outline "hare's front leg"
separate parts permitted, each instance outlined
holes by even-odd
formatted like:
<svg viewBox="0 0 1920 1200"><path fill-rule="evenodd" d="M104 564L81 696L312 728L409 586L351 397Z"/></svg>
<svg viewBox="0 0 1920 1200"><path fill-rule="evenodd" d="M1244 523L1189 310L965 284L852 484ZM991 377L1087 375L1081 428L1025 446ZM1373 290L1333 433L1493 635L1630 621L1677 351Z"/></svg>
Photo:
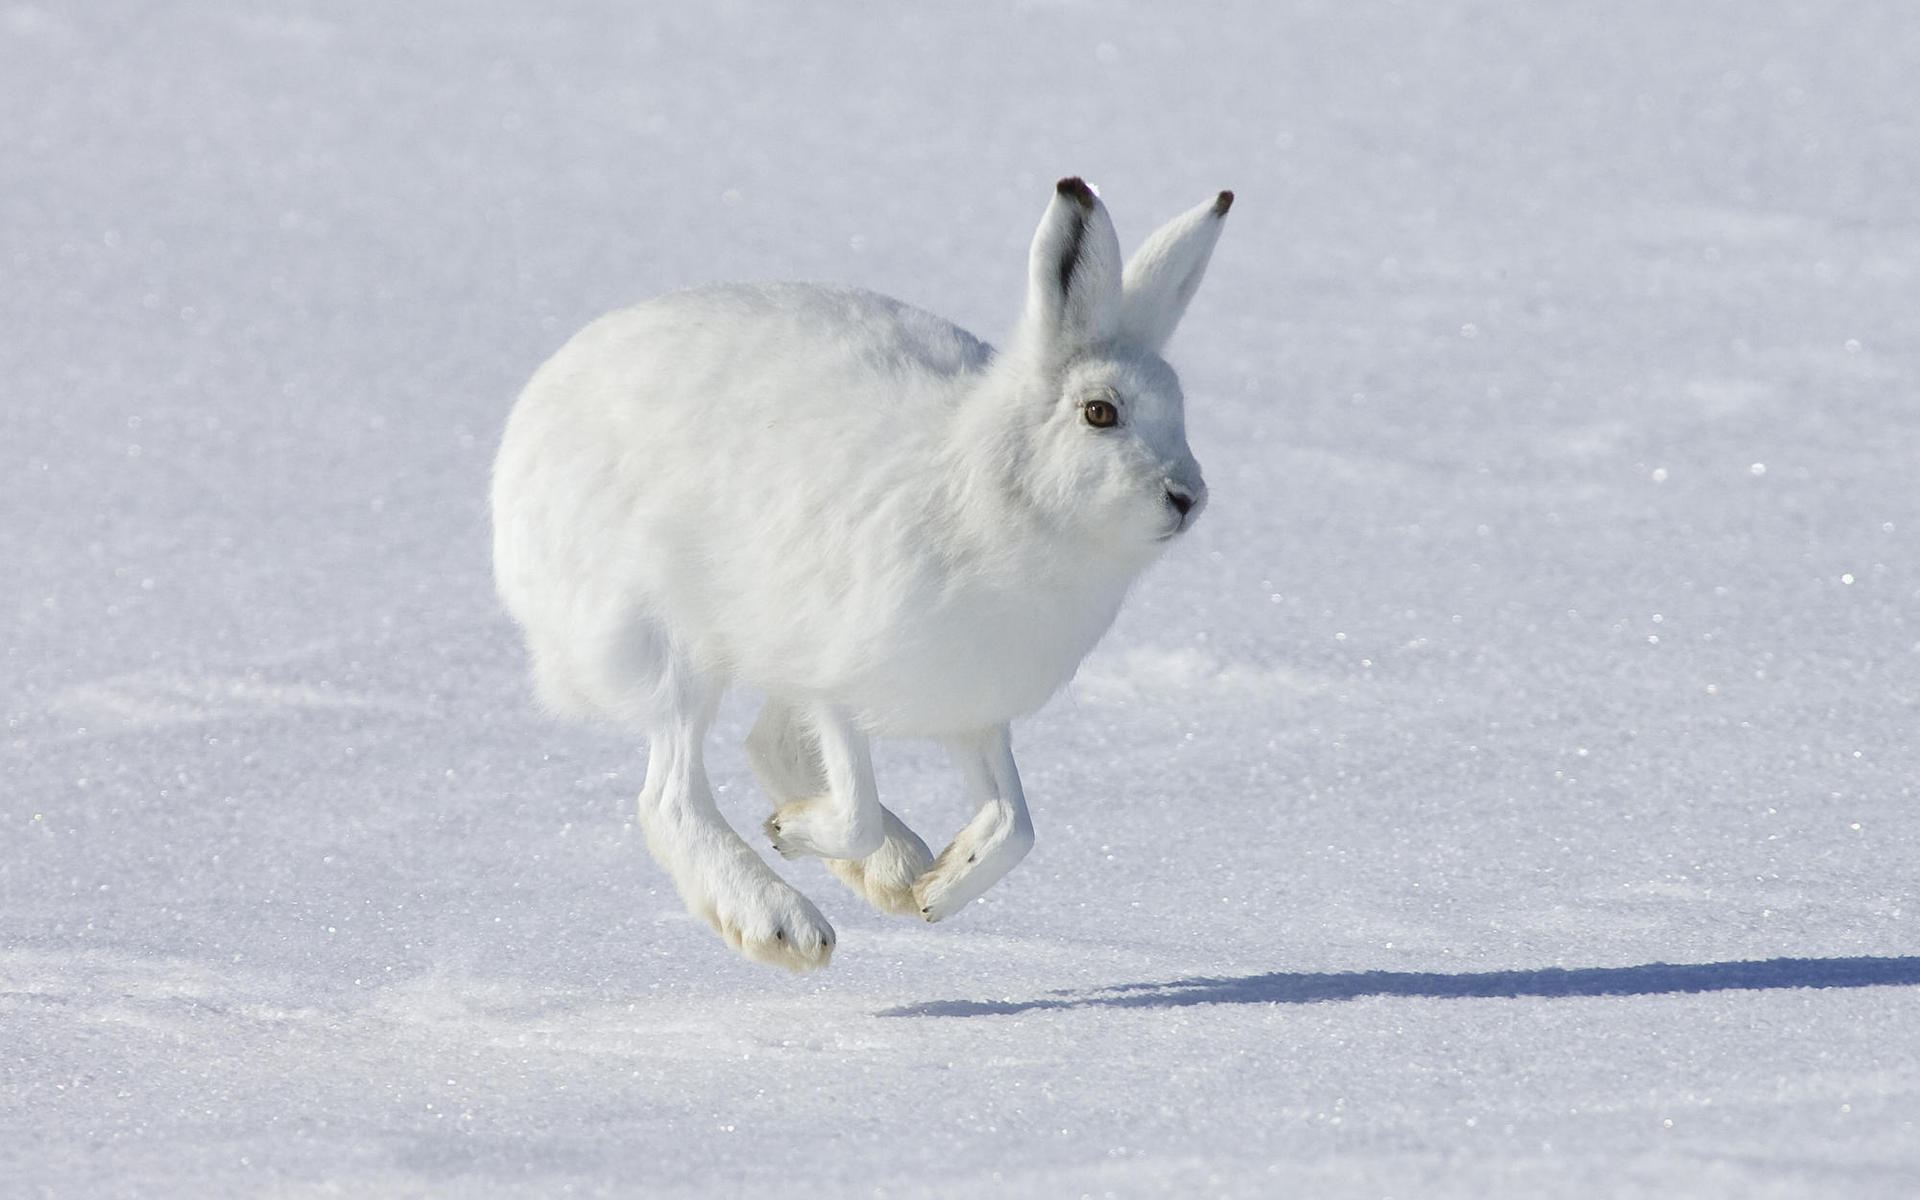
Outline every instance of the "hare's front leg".
<svg viewBox="0 0 1920 1200"><path fill-rule="evenodd" d="M796 835L818 819L815 813L836 808L824 751L826 737L802 711L777 699L769 699L746 742L748 762L758 782L776 802L777 810L766 824L766 832L783 854L803 853ZM842 881L880 911L908 916L920 910L911 888L934 860L924 842L876 798L883 836L879 847L863 857L824 856L823 863ZM859 763L852 774L871 780L871 765L864 738L841 752Z"/></svg>
<svg viewBox="0 0 1920 1200"><path fill-rule="evenodd" d="M1011 751L1009 728L1003 724L974 737L947 741L948 750L967 779L970 792L980 806L975 816L912 888L921 913L929 921L942 920L982 894L1022 860L1033 845L1034 833Z"/></svg>
<svg viewBox="0 0 1920 1200"><path fill-rule="evenodd" d="M778 877L730 827L716 807L704 771L701 752L706 720L691 720L655 732L651 738L646 780L639 801L639 820L654 858L668 871L689 911L706 921L746 958L799 971L827 966L836 940L831 926L810 901Z"/></svg>
<svg viewBox="0 0 1920 1200"><path fill-rule="evenodd" d="M886 837L866 735L845 715L829 706L809 706L795 727L810 732L816 754L819 780L824 786L801 798L781 803L763 825L776 850L788 859L806 854L831 859L860 859L880 849Z"/></svg>

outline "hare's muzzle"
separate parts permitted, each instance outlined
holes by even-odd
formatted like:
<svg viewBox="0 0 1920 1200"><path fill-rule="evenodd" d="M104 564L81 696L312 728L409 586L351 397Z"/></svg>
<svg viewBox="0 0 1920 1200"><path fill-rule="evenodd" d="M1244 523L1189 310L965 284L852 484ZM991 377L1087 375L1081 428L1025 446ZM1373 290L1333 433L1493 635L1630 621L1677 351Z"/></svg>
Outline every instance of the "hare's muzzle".
<svg viewBox="0 0 1920 1200"><path fill-rule="evenodd" d="M1168 482L1163 486L1166 502L1176 515L1174 526L1163 535L1163 539L1169 539L1185 531L1194 521L1205 504L1205 488L1191 489L1183 484Z"/></svg>

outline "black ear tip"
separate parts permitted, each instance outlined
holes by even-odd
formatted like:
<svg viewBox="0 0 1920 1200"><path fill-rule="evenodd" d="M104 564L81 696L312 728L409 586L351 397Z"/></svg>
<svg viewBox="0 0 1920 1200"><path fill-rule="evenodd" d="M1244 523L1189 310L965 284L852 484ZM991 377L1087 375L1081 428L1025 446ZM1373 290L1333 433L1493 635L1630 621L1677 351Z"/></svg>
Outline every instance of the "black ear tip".
<svg viewBox="0 0 1920 1200"><path fill-rule="evenodd" d="M1080 177L1075 176L1061 179L1056 186L1057 193L1074 201L1084 210L1092 211L1096 202L1094 194L1089 186Z"/></svg>
<svg viewBox="0 0 1920 1200"><path fill-rule="evenodd" d="M1224 216L1232 206L1234 199L1234 193L1229 190L1223 190L1217 195L1212 211L1217 216Z"/></svg>

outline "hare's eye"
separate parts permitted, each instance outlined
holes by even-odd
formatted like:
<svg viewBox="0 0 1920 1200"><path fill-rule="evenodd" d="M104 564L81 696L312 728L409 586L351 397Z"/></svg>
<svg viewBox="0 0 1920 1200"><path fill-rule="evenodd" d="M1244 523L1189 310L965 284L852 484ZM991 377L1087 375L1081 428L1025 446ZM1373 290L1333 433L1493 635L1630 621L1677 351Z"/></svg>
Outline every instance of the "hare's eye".
<svg viewBox="0 0 1920 1200"><path fill-rule="evenodd" d="M1083 417L1087 424L1096 428L1109 428L1118 424L1119 418L1118 408L1111 400L1104 398L1094 398L1084 402L1082 406Z"/></svg>

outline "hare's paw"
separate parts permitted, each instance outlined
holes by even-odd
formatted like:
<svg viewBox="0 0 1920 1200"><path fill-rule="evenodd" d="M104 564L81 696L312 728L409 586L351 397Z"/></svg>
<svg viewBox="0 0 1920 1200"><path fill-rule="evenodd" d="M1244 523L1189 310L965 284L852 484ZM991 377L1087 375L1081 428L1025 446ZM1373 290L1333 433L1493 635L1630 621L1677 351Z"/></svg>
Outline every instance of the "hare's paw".
<svg viewBox="0 0 1920 1200"><path fill-rule="evenodd" d="M749 959L799 972L828 966L835 942L834 929L812 903L773 872L750 849L729 831L723 841L679 847L690 852L669 861L674 879L689 912L707 922L731 947Z"/></svg>
<svg viewBox="0 0 1920 1200"><path fill-rule="evenodd" d="M817 854L806 835L803 811L795 811L810 802L803 800L783 804L763 822L763 831L773 847L782 857L790 860L808 854Z"/></svg>
<svg viewBox="0 0 1920 1200"><path fill-rule="evenodd" d="M698 904L690 898L689 907L704 919L737 951L750 960L801 972L828 966L836 939L832 926L809 900L776 878L770 883L703 897Z"/></svg>
<svg viewBox="0 0 1920 1200"><path fill-rule="evenodd" d="M807 903L806 910L772 914L759 913L741 914L733 920L722 918L715 922L715 928L734 949L750 960L787 969L796 973L820 969L829 965L835 944L835 934L830 924Z"/></svg>
<svg viewBox="0 0 1920 1200"><path fill-rule="evenodd" d="M886 840L878 851L859 860L825 859L825 866L878 911L895 915L915 915L920 913L921 905L914 892L914 884L933 864L933 856L923 841L888 811Z"/></svg>
<svg viewBox="0 0 1920 1200"><path fill-rule="evenodd" d="M775 849L784 857L790 859L803 855L846 860L864 858L884 846L885 828L880 822L859 820L860 814L846 812L828 796L790 801L779 806L762 827Z"/></svg>
<svg viewBox="0 0 1920 1200"><path fill-rule="evenodd" d="M778 876L751 848L715 816L704 820L697 809L690 817L671 810L653 811L643 804L640 820L653 856L669 873L688 911L705 921L746 958L799 971L827 966L835 943L834 930L812 903Z"/></svg>
<svg viewBox="0 0 1920 1200"><path fill-rule="evenodd" d="M917 879L912 888L914 907L924 919L930 922L943 920L986 891L993 881L985 878L985 873L975 870L979 862L964 855L955 858L953 846L948 848L926 873Z"/></svg>
<svg viewBox="0 0 1920 1200"><path fill-rule="evenodd" d="M1034 843L1030 826L997 823L983 830L978 822L969 825L914 884L912 889L918 911L927 921L938 921L950 916L993 886L1024 857Z"/></svg>

